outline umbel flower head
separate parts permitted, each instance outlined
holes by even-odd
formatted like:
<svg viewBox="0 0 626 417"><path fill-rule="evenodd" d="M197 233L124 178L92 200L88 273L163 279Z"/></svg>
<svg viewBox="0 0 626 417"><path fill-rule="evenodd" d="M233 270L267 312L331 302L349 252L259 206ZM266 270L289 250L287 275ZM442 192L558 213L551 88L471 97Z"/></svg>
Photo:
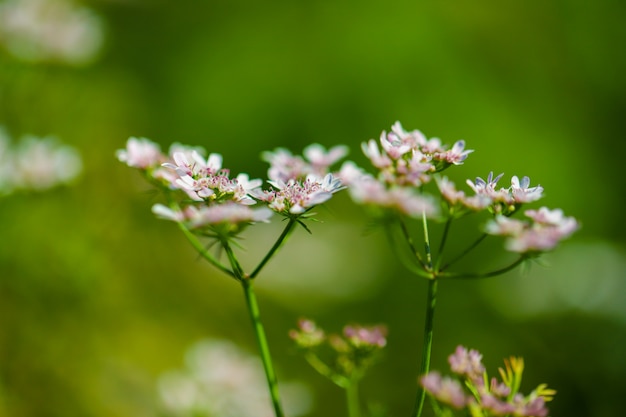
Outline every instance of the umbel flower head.
<svg viewBox="0 0 626 417"><path fill-rule="evenodd" d="M429 217L437 217L438 209L432 197L422 193L422 187L431 181L434 174L454 165L462 165L472 150L465 150L465 141L459 140L451 148L442 144L439 138L428 139L418 130L408 132L403 129L400 123L396 122L389 133L383 131L378 141L371 139L360 146L376 171L376 175L369 174L351 162L345 163L339 177L348 187L353 200L357 203L413 217L425 215Z"/></svg>
<svg viewBox="0 0 626 417"><path fill-rule="evenodd" d="M344 388L348 387L355 379L359 379L375 361L381 351L386 345L387 327L382 325L370 326L363 326L356 324L344 326L342 334L327 334L311 320L301 319L298 323L298 329L290 330L289 335L304 353L307 360L318 372L332 380L336 384ZM321 356L322 349L326 348L325 357Z"/></svg>
<svg viewBox="0 0 626 417"><path fill-rule="evenodd" d="M467 415L484 417L507 416L546 417L548 413L545 403L553 399L556 391L547 388L546 384L541 384L527 396L519 393L524 365L522 358L512 357L504 361L505 367L499 369L501 381L494 377L490 379L481 361L483 356L476 350L468 350L462 346L458 346L455 352L448 358L454 377L443 376L435 371L427 373L420 378L420 383L427 393L445 409L466 410Z"/></svg>
<svg viewBox="0 0 626 417"><path fill-rule="evenodd" d="M314 207L327 201L337 192L345 188L345 187L335 173L330 172L330 167L347 154L347 148L343 146L337 146L327 150L318 144L313 144L304 149L304 157L294 156L287 149L279 148L272 152L264 152L261 157L271 165L268 171L269 183L272 188L268 190L255 189L252 193L253 197L268 204L269 208L280 214L289 217L298 217L304 214Z"/></svg>
<svg viewBox="0 0 626 417"><path fill-rule="evenodd" d="M163 219L184 223L191 229L205 234L221 236L235 235L248 225L257 222L267 222L273 213L267 208L250 208L257 203L251 195L263 182L259 179L250 179L248 175L243 173L231 179L229 170L222 167L223 160L221 154L211 153L206 159L203 155L204 149L177 144L171 145L168 157L162 154L159 145L145 138L130 138L125 149L118 150L116 154L119 160L134 168L140 169L150 181L164 189L167 195L172 196L172 192L181 192L183 197L171 202L170 206L156 204L153 208L154 214Z"/></svg>

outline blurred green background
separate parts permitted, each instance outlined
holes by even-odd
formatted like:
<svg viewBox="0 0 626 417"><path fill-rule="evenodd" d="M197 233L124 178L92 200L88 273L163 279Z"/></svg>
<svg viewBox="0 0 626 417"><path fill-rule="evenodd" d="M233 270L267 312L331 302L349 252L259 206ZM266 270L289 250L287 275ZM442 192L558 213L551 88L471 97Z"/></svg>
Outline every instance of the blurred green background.
<svg viewBox="0 0 626 417"><path fill-rule="evenodd" d="M593 2L574 0L508 2L328 1L233 1L95 0L84 4L100 17L105 43L91 62L71 66L60 62L25 62L0 45L0 121L15 140L25 134L52 135L81 150L85 171L74 185L42 193L19 192L0 198L0 416L100 417L161 415L156 381L163 372L182 367L186 349L205 337L230 339L253 354L256 349L240 288L202 262L173 224L155 219L149 209L158 198L136 172L116 160L113 153L131 136L146 136L167 148L172 141L201 146L221 154L230 170L264 178L267 165L258 158L261 152L281 145L299 153L309 142L350 145L350 159L365 164L358 145L400 120L408 130L419 129L448 143L464 138L474 153L449 175L462 187L463 179L503 172L506 177L526 175L546 189L542 205L561 209L581 220L583 227L540 266L484 281L441 282L432 368L447 371L447 357L459 343L480 350L492 373L509 354L526 358L524 393L544 381L559 392L550 407L552 416L610 416L626 410L626 270L623 198L624 113L626 101L626 3L615 0ZM363 399L385 405L392 416L408 416L414 403L426 284L401 267L381 232L364 233L367 218L345 195L338 195L319 215L311 236L300 230L259 278L259 300L280 379L304 381L314 392L316 402L309 416L345 416L343 392L312 371L295 353L287 334L300 316L312 317L328 330L339 331L346 322L387 323L389 330L387 354L363 382ZM277 220L250 230L246 243L249 268L260 256L282 226ZM475 271L507 263L498 241L463 265ZM478 233L473 223L453 229L452 249L459 249Z"/></svg>

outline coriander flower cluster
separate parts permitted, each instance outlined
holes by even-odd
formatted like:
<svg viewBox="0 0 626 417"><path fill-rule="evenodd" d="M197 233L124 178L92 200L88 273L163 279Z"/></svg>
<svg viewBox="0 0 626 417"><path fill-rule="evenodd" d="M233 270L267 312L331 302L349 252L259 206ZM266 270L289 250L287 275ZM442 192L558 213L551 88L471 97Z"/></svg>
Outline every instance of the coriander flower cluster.
<svg viewBox="0 0 626 417"><path fill-rule="evenodd" d="M378 141L372 139L362 144L362 149L376 171L376 175L372 175L350 161L344 163L339 175L340 179L348 188L352 199L357 203L403 216L453 219L474 213L487 211L493 218L485 228L487 234L506 236L506 250L524 254L532 254L553 249L560 241L570 236L579 226L574 218L564 216L561 210L553 210L543 207L537 211L531 210L524 211L529 221L513 219L512 215L517 214L522 206L536 201L543 197L543 188L539 185L531 186L530 177L513 176L508 187L498 187L498 182L504 174L495 175L491 171L486 179L480 178L465 181L471 192L459 191L453 182L439 173L445 169L463 164L472 150L466 150L464 141L460 140L450 147L442 144L439 138L428 139L419 131L406 132L397 121L389 133L383 131ZM427 192L424 187L434 179L438 198Z"/></svg>
<svg viewBox="0 0 626 417"><path fill-rule="evenodd" d="M390 209L409 216L420 216L424 213L430 217L435 217L438 211L434 200L421 192L421 187L431 181L434 173L442 171L452 165L461 165L473 150L465 150L465 141L459 140L449 149L437 138L428 139L418 130L408 132L403 129L400 122L396 122L389 133L383 131L378 142L373 139L361 144L363 152L377 171L377 176L369 175L352 163L345 163L341 172L341 179L348 185L353 199L358 203Z"/></svg>
<svg viewBox="0 0 626 417"><path fill-rule="evenodd" d="M67 184L76 179L82 170L82 160L78 151L73 147L62 144L56 139L52 137L39 137L28 135L23 136L17 144L12 144L7 133L0 126L0 195L12 193L18 191L44 191L60 185Z"/></svg>
<svg viewBox="0 0 626 417"><path fill-rule="evenodd" d="M565 217L561 209L550 210L544 206L537 210L526 210L524 213L528 220L521 220L504 216L498 215L486 225L485 230L488 234L506 237L506 247L509 251L521 253L538 253L552 249L563 239L568 237L578 229L579 225L573 217Z"/></svg>
<svg viewBox="0 0 626 417"><path fill-rule="evenodd" d="M384 325L364 326L356 324L344 326L341 334L328 334L311 320L301 319L298 323L298 328L290 331L289 336L304 353L306 358L315 369L341 387L346 388L356 379L361 378L365 372L375 361L380 353L387 343L387 329Z"/></svg>
<svg viewBox="0 0 626 417"><path fill-rule="evenodd" d="M272 188L268 190L255 190L254 197L268 204L271 209L278 213L288 217L300 216L308 211L313 207L329 200L333 194L345 188L335 173L330 172L330 167L346 155L348 150L345 146L336 146L328 150L316 143L305 148L303 152L304 158L292 155L287 149L279 148L272 152L264 152L262 158L271 165L268 171L268 182Z"/></svg>
<svg viewBox="0 0 626 417"><path fill-rule="evenodd" d="M448 359L454 377L443 376L436 371L430 372L420 378L420 383L429 395L450 413L454 410L465 410L468 415L490 417L514 415L529 417L545 417L549 414L545 403L552 399L556 392L542 383L527 396L519 392L524 366L522 358L511 357L505 361L505 368L499 368L500 380L494 377L490 379L482 362L482 355L476 350L468 350L462 346L458 346L456 350Z"/></svg>
<svg viewBox="0 0 626 417"><path fill-rule="evenodd" d="M327 151L319 144L310 145L304 151L304 157L293 155L282 147L272 152L264 152L263 159L270 163L268 189L262 189L263 181L259 179L251 179L244 172L232 178L228 169L223 167L223 160L221 154L211 153L207 158L202 148L176 144L171 146L167 155L162 153L159 145L146 138L129 138L125 149L117 150L117 158L129 166L141 170L148 180L165 190L172 200L169 205L157 204L152 209L153 213L160 218L183 223L192 229L222 236L233 235L252 223L269 221L273 212L289 217L298 218L315 206L324 203L344 187L336 175L330 172L330 166L347 154L347 148L339 145ZM176 195L184 198L171 198Z"/></svg>

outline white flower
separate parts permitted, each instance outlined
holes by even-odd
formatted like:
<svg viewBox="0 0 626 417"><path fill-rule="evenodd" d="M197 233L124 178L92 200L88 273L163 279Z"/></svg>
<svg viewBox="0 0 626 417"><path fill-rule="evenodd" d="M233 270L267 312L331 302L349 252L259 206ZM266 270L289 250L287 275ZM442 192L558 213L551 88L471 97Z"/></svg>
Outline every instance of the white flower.
<svg viewBox="0 0 626 417"><path fill-rule="evenodd" d="M258 222L268 222L273 213L272 211L265 207L262 207L254 209L246 205L239 204L234 202L226 202L226 203L200 207L195 215L190 221L191 227L196 228L209 225L224 224L229 224L234 225Z"/></svg>
<svg viewBox="0 0 626 417"><path fill-rule="evenodd" d="M82 170L82 160L77 150L67 145L61 145L53 138L40 138L32 136L24 136L20 143L12 153L9 162L12 173L11 181L14 188L38 190L45 190L60 184L67 183L77 177Z"/></svg>
<svg viewBox="0 0 626 417"><path fill-rule="evenodd" d="M267 203L271 209L277 212L285 214L293 214L297 215L302 214L313 207L329 200L333 194L345 188L342 184L340 180L329 173L322 180L314 175L309 175L303 182L297 181L292 179L286 183L282 181L267 181L276 189L268 191L258 191L252 194L256 198Z"/></svg>
<svg viewBox="0 0 626 417"><path fill-rule="evenodd" d="M513 199L517 203L526 203L536 201L542 197L543 187L539 186L529 187L530 183L529 177L525 176L522 178L521 183L517 176L513 176L511 180L511 189L510 189Z"/></svg>
<svg viewBox="0 0 626 417"><path fill-rule="evenodd" d="M92 11L84 7L77 7L72 2L65 0L8 0L0 4L0 42L4 43L7 50L19 59L32 62L53 61L61 62L72 65L77 65L89 62L97 53L103 42L103 30L100 18Z"/></svg>
<svg viewBox="0 0 626 417"><path fill-rule="evenodd" d="M321 168L325 170L342 158L346 156L348 152L348 148L342 145L334 146L327 151L321 144L311 144L304 149L303 152L304 157L316 168Z"/></svg>
<svg viewBox="0 0 626 417"><path fill-rule="evenodd" d="M138 138L133 137L129 138L125 149L116 150L116 155L119 161L126 163L128 166L136 168L145 169L152 167L155 167L161 164L165 158L162 154L159 145L146 138Z"/></svg>
<svg viewBox="0 0 626 417"><path fill-rule="evenodd" d="M513 219L502 215L496 215L495 219L487 223L485 228L485 232L492 235L511 236L516 236L523 232L527 228L528 224L525 222L517 219Z"/></svg>
<svg viewBox="0 0 626 417"><path fill-rule="evenodd" d="M258 358L243 351L229 341L208 339L198 342L187 351L185 368L164 373L159 379L158 388L161 399L168 412L174 415L207 415L225 417L241 417L245 416L270 417L274 415L268 392L261 362ZM288 382L279 386L287 415L299 416L309 413L312 403L311 392L299 382Z"/></svg>

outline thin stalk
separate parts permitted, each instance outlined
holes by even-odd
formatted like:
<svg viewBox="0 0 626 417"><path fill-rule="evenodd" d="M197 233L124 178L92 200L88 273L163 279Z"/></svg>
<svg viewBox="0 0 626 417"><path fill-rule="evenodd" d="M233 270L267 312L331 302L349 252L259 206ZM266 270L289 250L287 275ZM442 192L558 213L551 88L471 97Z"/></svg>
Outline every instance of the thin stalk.
<svg viewBox="0 0 626 417"><path fill-rule="evenodd" d="M496 270L484 273L440 273L439 276L443 278L455 278L453 279L462 278L469 278L474 279L491 277L503 274L513 269L527 259L527 257L522 255L516 261L509 265L503 268Z"/></svg>
<svg viewBox="0 0 626 417"><path fill-rule="evenodd" d="M449 262L443 267L439 270L443 271L445 270L458 261L466 255L480 244L488 235L486 233L482 235L477 239L461 253L451 261Z"/></svg>
<svg viewBox="0 0 626 417"><path fill-rule="evenodd" d="M250 275L250 278L255 278L261 270L265 265L271 258L275 253L284 243L292 231L297 221L295 218L290 218L288 223L285 228L272 247L256 268L253 271Z"/></svg>
<svg viewBox="0 0 626 417"><path fill-rule="evenodd" d="M428 285L427 305L424 332L423 352L419 375L422 376L429 372L432 348L433 336L434 314L436 302L438 280L436 278L429 280ZM420 417L422 413L426 395L426 391L421 386L418 392L413 415L417 417Z"/></svg>
<svg viewBox="0 0 626 417"><path fill-rule="evenodd" d="M415 257L411 257L409 260L405 251L399 249L397 244L394 238L390 227L385 227L386 236L393 251L397 253L399 259L403 266L407 268L411 272L415 274L424 278L430 279L431 275L426 271L426 268L415 263Z"/></svg>
<svg viewBox="0 0 626 417"><path fill-rule="evenodd" d="M426 313L424 329L423 351L419 374L421 376L429 372L430 366L433 339L434 317L436 302L438 282L436 272L432 268L432 256L430 250L430 244L427 221L425 213L423 211L423 221L426 259L429 270L432 274L431 278L428 282L428 290L426 306ZM418 392L414 410L414 416L420 417L422 413L426 395L426 391L421 386Z"/></svg>
<svg viewBox="0 0 626 417"><path fill-rule="evenodd" d="M177 222L178 226L188 240L201 256L210 263L217 268L231 277L237 279L236 274L221 263L212 255L208 252L202 244L196 237L182 222Z"/></svg>
<svg viewBox="0 0 626 417"><path fill-rule="evenodd" d="M420 253L416 248L413 242L413 240L409 232L405 222L401 218L399 221L403 235L412 253L415 257L422 267L426 269L426 265L424 262Z"/></svg>
<svg viewBox="0 0 626 417"><path fill-rule="evenodd" d="M241 282L244 292L247 307L259 348L269 390L275 414L276 417L285 417L281 406L276 375L273 366L265 331L260 316L260 312L253 286L253 281L246 276L229 243L227 238L223 238L221 242L228 257L236 278Z"/></svg>
<svg viewBox="0 0 626 417"><path fill-rule="evenodd" d="M349 417L360 417L361 415L358 393L358 378L352 378L346 390L347 405Z"/></svg>
<svg viewBox="0 0 626 417"><path fill-rule="evenodd" d="M329 379L338 386L342 388L347 389L350 383L350 381L344 376L335 372L315 354L311 352L307 352L304 356L306 361L319 373Z"/></svg>
<svg viewBox="0 0 626 417"><path fill-rule="evenodd" d="M449 233L452 221L452 217L450 217L446 221L442 237L437 254L437 258L436 267L438 268L441 263L443 259L443 256L442 256Z"/></svg>
<svg viewBox="0 0 626 417"><path fill-rule="evenodd" d="M274 410L276 417L285 417L280 403L277 379L273 366L266 336L260 317L260 313L253 287L253 280L247 279L242 279L242 284L248 309L253 326L255 335L258 343L265 372L268 386Z"/></svg>

